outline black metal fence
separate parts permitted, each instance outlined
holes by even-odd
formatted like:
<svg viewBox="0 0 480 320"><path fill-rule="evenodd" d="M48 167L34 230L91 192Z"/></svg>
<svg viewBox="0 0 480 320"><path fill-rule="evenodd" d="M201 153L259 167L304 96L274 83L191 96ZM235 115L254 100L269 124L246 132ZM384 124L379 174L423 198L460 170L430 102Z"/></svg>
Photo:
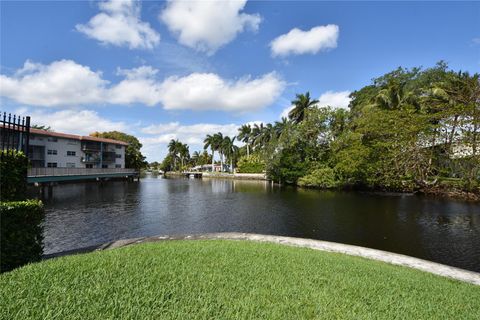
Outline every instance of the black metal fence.
<svg viewBox="0 0 480 320"><path fill-rule="evenodd" d="M28 158L29 151L30 129L30 116L22 117L4 112L0 112L0 143L2 151L7 150L14 150L23 151Z"/></svg>

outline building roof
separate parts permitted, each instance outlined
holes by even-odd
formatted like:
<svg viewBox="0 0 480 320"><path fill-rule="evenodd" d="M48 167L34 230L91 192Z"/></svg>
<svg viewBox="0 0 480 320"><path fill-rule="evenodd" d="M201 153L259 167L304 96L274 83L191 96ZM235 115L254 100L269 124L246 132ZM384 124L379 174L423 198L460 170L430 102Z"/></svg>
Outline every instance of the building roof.
<svg viewBox="0 0 480 320"><path fill-rule="evenodd" d="M62 133L44 130L31 128L29 133L40 135L56 137L76 140L85 141L91 141L108 143L121 145L128 146L128 143L122 141L111 139L103 138L88 136L84 136L69 134Z"/></svg>

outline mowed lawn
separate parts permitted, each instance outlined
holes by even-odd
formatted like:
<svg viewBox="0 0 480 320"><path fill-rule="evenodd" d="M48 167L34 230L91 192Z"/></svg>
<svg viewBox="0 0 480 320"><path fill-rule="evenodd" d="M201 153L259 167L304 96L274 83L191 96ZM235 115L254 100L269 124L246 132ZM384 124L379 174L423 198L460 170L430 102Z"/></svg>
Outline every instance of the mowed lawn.
<svg viewBox="0 0 480 320"><path fill-rule="evenodd" d="M356 257L273 244L244 241L212 240L179 240L133 245L122 248L54 259L26 266L0 276L0 319L395 319L480 319L480 287L414 270Z"/></svg>

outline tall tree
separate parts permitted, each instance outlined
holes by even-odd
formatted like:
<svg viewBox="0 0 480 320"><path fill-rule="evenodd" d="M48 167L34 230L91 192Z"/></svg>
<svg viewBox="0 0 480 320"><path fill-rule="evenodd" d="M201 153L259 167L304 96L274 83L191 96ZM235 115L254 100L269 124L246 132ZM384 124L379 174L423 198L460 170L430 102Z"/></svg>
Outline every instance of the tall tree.
<svg viewBox="0 0 480 320"><path fill-rule="evenodd" d="M227 162L229 159L230 163L230 167L233 172L234 167L233 166L234 161L238 155L238 151L239 151L238 147L234 144L236 137L230 138L229 136L225 136L222 143L222 150L227 159Z"/></svg>
<svg viewBox="0 0 480 320"><path fill-rule="evenodd" d="M252 133L252 129L250 125L248 124L244 124L238 129L239 133L238 135L238 139L246 144L247 153L247 157L249 157L250 153L250 145Z"/></svg>
<svg viewBox="0 0 480 320"><path fill-rule="evenodd" d="M317 100L311 100L309 91L305 93L307 94L298 94L296 95L296 99L292 101L293 106L294 106L292 110L290 111L288 115L291 120L295 123L299 123L303 120L305 115L305 111L309 108L316 105L319 101Z"/></svg>

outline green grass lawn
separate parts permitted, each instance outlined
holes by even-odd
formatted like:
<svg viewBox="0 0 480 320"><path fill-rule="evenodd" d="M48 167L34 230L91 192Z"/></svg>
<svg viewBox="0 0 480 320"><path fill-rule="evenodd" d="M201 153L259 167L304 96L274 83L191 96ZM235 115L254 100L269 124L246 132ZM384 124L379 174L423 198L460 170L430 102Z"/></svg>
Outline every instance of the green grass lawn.
<svg viewBox="0 0 480 320"><path fill-rule="evenodd" d="M199 240L195 241L172 241L140 244L117 249L54 259L26 266L0 276L0 319L234 319L444 319L480 319L480 287L401 267L355 257L300 248L245 241Z"/></svg>

